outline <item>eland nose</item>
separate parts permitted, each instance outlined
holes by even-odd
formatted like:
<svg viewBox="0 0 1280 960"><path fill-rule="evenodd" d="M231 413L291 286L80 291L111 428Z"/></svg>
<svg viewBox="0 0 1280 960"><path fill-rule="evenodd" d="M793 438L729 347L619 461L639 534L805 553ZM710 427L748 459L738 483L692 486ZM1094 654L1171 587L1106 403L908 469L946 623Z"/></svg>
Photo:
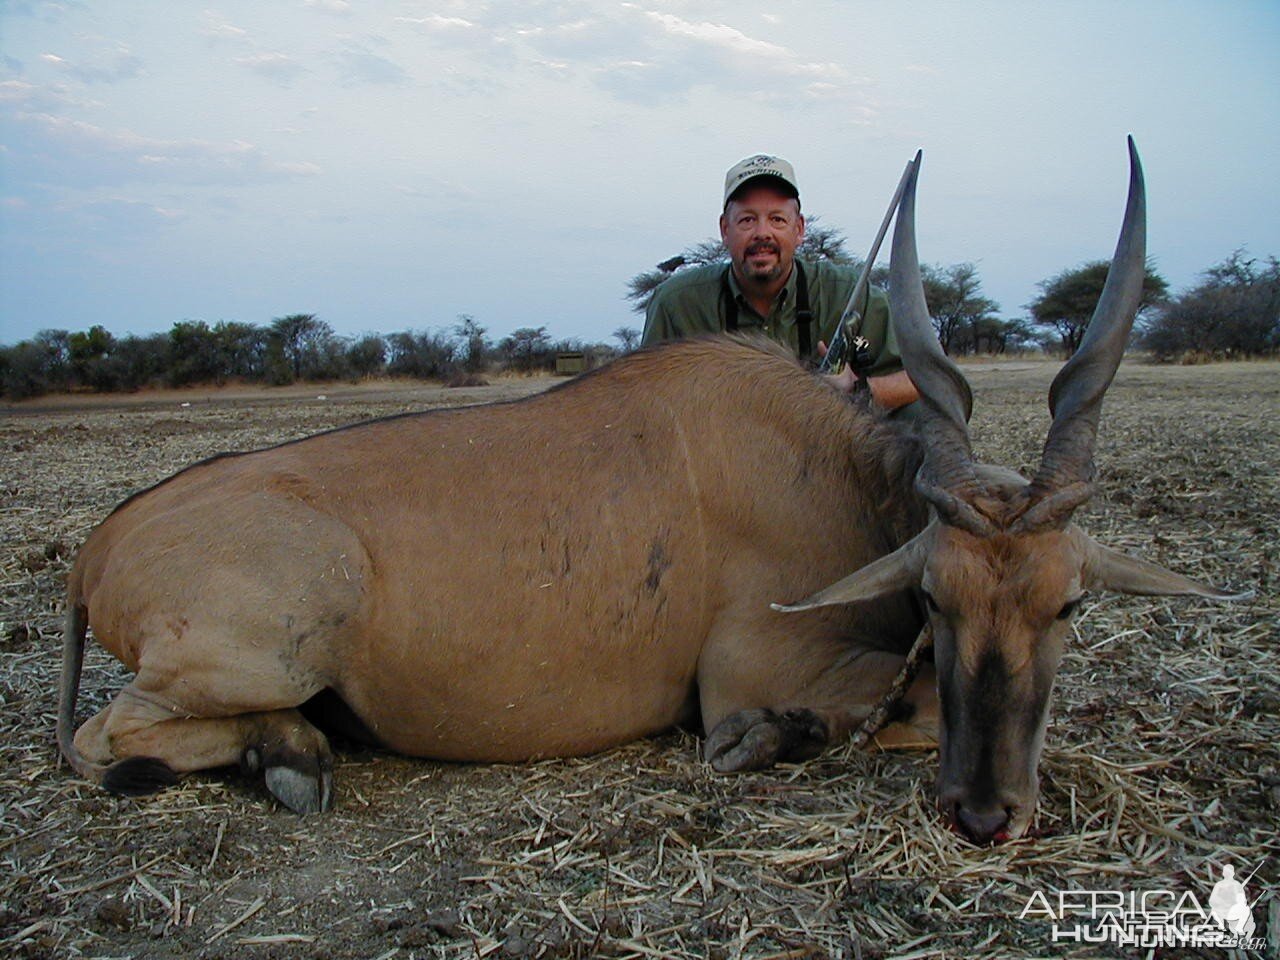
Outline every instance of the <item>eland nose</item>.
<svg viewBox="0 0 1280 960"><path fill-rule="evenodd" d="M969 809L958 803L955 808L954 820L956 825L967 838L976 843L987 844L1008 839L1008 828L1012 812L1007 807L989 811L977 811Z"/></svg>

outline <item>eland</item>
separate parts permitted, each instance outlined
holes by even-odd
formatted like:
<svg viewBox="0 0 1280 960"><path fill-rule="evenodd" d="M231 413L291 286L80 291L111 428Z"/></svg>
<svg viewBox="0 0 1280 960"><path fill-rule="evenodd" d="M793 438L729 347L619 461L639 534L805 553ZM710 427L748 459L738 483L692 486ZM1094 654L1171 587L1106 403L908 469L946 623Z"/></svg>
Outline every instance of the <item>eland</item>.
<svg viewBox="0 0 1280 960"><path fill-rule="evenodd" d="M74 771L120 794L148 794L188 771L238 764L262 774L268 790L295 812L321 811L333 803L329 728L413 756L460 761L517 761L597 752L678 724L702 725L706 760L725 773L810 757L855 731L893 683L924 621L932 624L936 655L905 695L918 727L937 727L940 806L954 825L978 843L1022 835L1032 820L1051 692L1069 622L1087 589L1227 598L1229 594L1099 546L1070 521L1094 490L1092 453L1103 395L1117 368L1139 301L1145 264L1142 172L1132 145L1129 203L1105 291L1081 348L1055 380L1049 397L1054 420L1034 479L975 463L969 443L970 388L932 336L913 238L917 160L902 198L891 258L891 310L905 365L922 394L919 430L850 401L770 344L728 336L676 342L641 351L538 396L516 402L392 417L197 464L126 500L87 537L69 575L57 738ZM87 631L136 674L107 707L75 730L75 708ZM772 600L809 598L771 609Z"/></svg>

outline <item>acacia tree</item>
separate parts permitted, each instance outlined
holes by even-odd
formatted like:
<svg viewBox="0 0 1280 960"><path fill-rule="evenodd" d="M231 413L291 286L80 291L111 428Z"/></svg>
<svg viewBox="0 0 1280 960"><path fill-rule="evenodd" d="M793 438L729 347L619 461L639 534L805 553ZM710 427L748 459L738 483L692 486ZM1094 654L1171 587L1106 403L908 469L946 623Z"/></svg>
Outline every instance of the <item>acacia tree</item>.
<svg viewBox="0 0 1280 960"><path fill-rule="evenodd" d="M977 350L1003 355L1009 349L1024 350L1032 348L1043 348L1042 335L1035 331L1029 318L1015 318L1007 320L993 320L980 326L979 331L980 343Z"/></svg>
<svg viewBox="0 0 1280 960"><path fill-rule="evenodd" d="M1026 306L1037 324L1051 328L1057 335L1066 354L1071 355L1079 347L1102 292L1110 266L1108 261L1099 260L1086 263L1078 267L1066 270L1037 284L1042 293ZM1164 300L1168 289L1167 282L1147 264L1139 313Z"/></svg>
<svg viewBox="0 0 1280 960"><path fill-rule="evenodd" d="M273 319L270 329L271 348L283 362L284 369L277 373L276 379L284 381L332 377L340 373L342 351L331 326L313 314L294 314Z"/></svg>
<svg viewBox="0 0 1280 960"><path fill-rule="evenodd" d="M927 306L933 325L944 350L948 353L978 352L985 337L988 341L998 330L1000 322L996 316L999 304L981 295L981 282L975 264L965 262L946 267L939 265L922 265L922 276Z"/></svg>
<svg viewBox="0 0 1280 960"><path fill-rule="evenodd" d="M463 369L474 374L483 371L487 364L492 345L486 336L487 330L479 324L475 317L469 314L458 314L454 332L461 342L464 354Z"/></svg>
<svg viewBox="0 0 1280 960"><path fill-rule="evenodd" d="M619 341L622 354L629 353L635 350L639 344L641 335L641 331L633 327L624 325L617 328L611 335Z"/></svg>
<svg viewBox="0 0 1280 960"><path fill-rule="evenodd" d="M537 328L518 328L500 342L499 349L508 359L514 368L527 373L532 371L539 358L550 349L551 339L544 325Z"/></svg>

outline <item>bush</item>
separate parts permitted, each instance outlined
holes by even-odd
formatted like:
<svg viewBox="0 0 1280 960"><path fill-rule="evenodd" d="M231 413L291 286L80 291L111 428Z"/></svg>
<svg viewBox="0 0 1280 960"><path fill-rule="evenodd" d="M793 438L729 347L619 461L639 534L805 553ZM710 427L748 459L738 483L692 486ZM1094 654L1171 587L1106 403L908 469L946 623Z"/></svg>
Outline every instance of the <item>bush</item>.
<svg viewBox="0 0 1280 960"><path fill-rule="evenodd" d="M32 341L23 341L12 347L4 348L0 353L0 375L2 379L4 395L13 401L44 395L50 388L48 373L49 359L47 350L41 345Z"/></svg>
<svg viewBox="0 0 1280 960"><path fill-rule="evenodd" d="M1280 349L1280 262L1273 256L1261 265L1238 249L1228 259L1206 271L1200 283L1163 306L1151 321L1143 325L1138 343L1162 361L1199 354L1218 358L1267 355Z"/></svg>
<svg viewBox="0 0 1280 960"><path fill-rule="evenodd" d="M619 355L619 349L603 343L587 343L580 339L552 340L545 327L520 328L494 348L472 316L461 315L452 333L410 330L384 336L372 332L355 339L337 337L329 325L310 314L296 314L274 320L269 328L233 321L181 320L166 333L116 338L98 324L81 333L46 329L30 340L0 350L0 392L11 400L54 392L86 387L98 391L133 391L146 386L220 384L233 380L281 385L302 381L353 379L381 375L440 380L452 385L483 385L485 371L508 369L528 373L554 370L558 353L582 352L589 370ZM626 348L638 334L626 327L614 332Z"/></svg>
<svg viewBox="0 0 1280 960"><path fill-rule="evenodd" d="M375 376L383 372L386 361L388 347L385 339L377 334L367 334L349 344L346 349L346 363L353 377L364 378Z"/></svg>
<svg viewBox="0 0 1280 960"><path fill-rule="evenodd" d="M388 348L387 372L392 375L424 379L428 378L447 379L457 370L457 342L451 338L441 333L404 331L387 337Z"/></svg>

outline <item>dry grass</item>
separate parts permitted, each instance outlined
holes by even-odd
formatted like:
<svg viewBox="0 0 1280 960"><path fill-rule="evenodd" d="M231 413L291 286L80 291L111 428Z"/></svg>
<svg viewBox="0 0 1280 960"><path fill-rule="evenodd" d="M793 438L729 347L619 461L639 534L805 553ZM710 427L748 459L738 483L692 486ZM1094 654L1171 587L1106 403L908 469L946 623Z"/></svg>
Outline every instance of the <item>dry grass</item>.
<svg viewBox="0 0 1280 960"><path fill-rule="evenodd" d="M1206 896L1213 866L1231 861L1269 886L1280 876L1280 695L1275 564L1280 535L1280 366L1126 367L1109 396L1099 453L1104 494L1078 518L1099 539L1211 582L1256 591L1252 600L1225 606L1189 600L1094 597L1060 676L1043 769L1044 792L1036 837L989 849L974 849L942 827L931 805L934 756L838 749L806 765L722 778L697 761L695 738L678 732L595 757L518 766L443 765L348 749L337 767L337 809L329 816L300 819L275 807L235 772L186 778L180 787L141 801L118 799L76 780L58 763L53 738L62 577L74 546L116 501L201 456L301 435L339 423L457 398L423 394L308 397L19 412L0 424L3 543L0 557L0 952L23 956L266 958L551 957L919 957L1098 956L1121 950L1052 943L1047 924L1017 917L1031 892L1068 888L1175 889ZM1036 462L1046 423L1043 398L1052 366L971 369L978 403L974 443L990 459L1025 468ZM81 718L103 705L126 678L114 661L91 648L81 695ZM1272 898L1272 945L1280 937Z"/></svg>

